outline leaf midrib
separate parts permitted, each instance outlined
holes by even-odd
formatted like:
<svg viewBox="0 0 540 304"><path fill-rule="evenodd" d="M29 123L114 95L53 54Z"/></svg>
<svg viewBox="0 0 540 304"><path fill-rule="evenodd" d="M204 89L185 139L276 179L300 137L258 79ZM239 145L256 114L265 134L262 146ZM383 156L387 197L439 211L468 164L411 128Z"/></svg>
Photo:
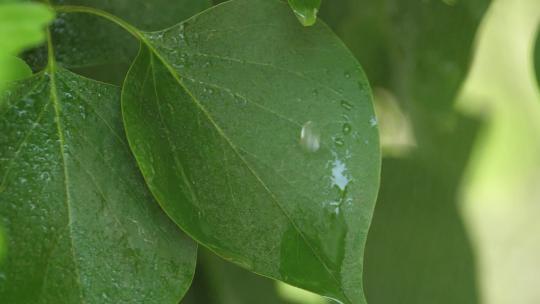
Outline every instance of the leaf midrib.
<svg viewBox="0 0 540 304"><path fill-rule="evenodd" d="M71 202L71 197L69 189L69 173L67 167L67 162L65 156L66 151L64 147L66 143L64 135L64 130L61 117L61 108L60 101L58 97L58 93L56 77L56 70L57 70L50 29L47 29L48 59L48 65L46 69L49 73L51 103L53 103L55 114L55 120L59 139L58 142L63 169L64 179L63 178L64 186L65 203L67 211L68 221L67 225L69 230L70 248L75 271L80 299L81 303L85 303L79 268L80 266L77 261L75 253L73 226L73 210Z"/></svg>

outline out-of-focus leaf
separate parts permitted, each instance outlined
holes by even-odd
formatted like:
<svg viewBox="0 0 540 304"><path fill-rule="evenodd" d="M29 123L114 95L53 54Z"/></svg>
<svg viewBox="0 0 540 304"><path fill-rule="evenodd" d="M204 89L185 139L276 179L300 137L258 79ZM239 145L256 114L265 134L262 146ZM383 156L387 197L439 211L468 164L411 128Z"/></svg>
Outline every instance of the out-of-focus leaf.
<svg viewBox="0 0 540 304"><path fill-rule="evenodd" d="M510 1L496 0L489 9L478 36L476 53L472 68L460 98L460 109L485 120L486 124L473 153L464 190L464 202L463 209L467 225L473 237L479 263L479 282L485 304L526 303L540 303L540 291L538 284L540 277L540 222L538 218L540 207L540 92L533 72L533 50L540 20L540 2L535 0Z"/></svg>
<svg viewBox="0 0 540 304"><path fill-rule="evenodd" d="M54 13L48 8L42 4L30 3L12 3L0 2L0 95L8 82L26 77L30 75L31 71L25 62L16 57L17 54L27 48L36 46L45 39L44 26L50 22L54 17Z"/></svg>
<svg viewBox="0 0 540 304"><path fill-rule="evenodd" d="M399 303L406 304L451 304L455 303L470 304L478 303L475 268L472 252L457 206L459 185L474 137L475 123L461 118L458 122L458 128L450 133L441 133L439 156L441 160L437 163L424 161L414 153L404 158L398 159L388 158L383 161L381 188L367 244L365 271L365 286L368 303L373 304Z"/></svg>
<svg viewBox="0 0 540 304"><path fill-rule="evenodd" d="M317 18L317 14L321 4L321 0L288 0L289 5L290 5L301 24L305 26L311 26L315 23Z"/></svg>
<svg viewBox="0 0 540 304"><path fill-rule="evenodd" d="M476 124L462 118L453 111L453 104L468 70L476 30L489 1L409 1L395 0L373 1L343 1L323 2L322 16L344 40L364 66L372 84L394 95L412 122L416 147L410 154L398 159L384 159L380 193L366 250L365 285L368 302L372 304L401 303L409 304L454 303L478 303L475 281L473 254L458 211L458 189L477 128Z"/></svg>
<svg viewBox="0 0 540 304"><path fill-rule="evenodd" d="M45 39L45 33L43 29L53 18L54 14L48 7L41 4L33 3L10 3L6 4L0 4L0 54L6 55L7 54L15 55L27 48L36 46Z"/></svg>
<svg viewBox="0 0 540 304"><path fill-rule="evenodd" d="M380 159L378 136L369 86L359 65L333 33L323 23L307 29L298 24L286 5L278 1L258 0L239 0L225 3L165 31L140 34L144 44L126 79L122 99L124 119L130 145L150 189L170 217L194 238L220 255L254 272L348 303L364 303L362 284L362 264L364 245L378 187Z"/></svg>
<svg viewBox="0 0 540 304"><path fill-rule="evenodd" d="M540 28L538 29L535 47L534 60L535 69L537 82L538 82L540 88Z"/></svg>
<svg viewBox="0 0 540 304"><path fill-rule="evenodd" d="M138 170L127 145L121 120L119 88L82 78L62 69L51 68L44 72L16 84L2 96L5 106L0 109L0 224L7 230L9 250L5 263L0 268L0 298L2 303L177 303L189 286L194 270L197 246L170 221L151 197Z"/></svg>

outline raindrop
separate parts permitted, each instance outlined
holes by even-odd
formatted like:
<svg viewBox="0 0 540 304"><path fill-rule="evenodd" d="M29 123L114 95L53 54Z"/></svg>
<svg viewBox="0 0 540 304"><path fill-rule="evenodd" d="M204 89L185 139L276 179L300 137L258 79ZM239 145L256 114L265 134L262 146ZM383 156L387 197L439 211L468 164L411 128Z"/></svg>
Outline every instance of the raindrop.
<svg viewBox="0 0 540 304"><path fill-rule="evenodd" d="M347 78L347 79L351 78L351 74L349 72L345 72L344 76L345 74L345 78Z"/></svg>
<svg viewBox="0 0 540 304"><path fill-rule="evenodd" d="M306 26L310 26L314 24L316 22L318 10L317 8L310 8L301 6L296 4L297 5L292 5L295 14L302 25Z"/></svg>
<svg viewBox="0 0 540 304"><path fill-rule="evenodd" d="M375 127L377 124L377 119L375 117L371 117L370 121L369 122L371 127Z"/></svg>
<svg viewBox="0 0 540 304"><path fill-rule="evenodd" d="M333 139L336 146L340 147L344 146L345 142L344 141L341 137L334 137L334 139Z"/></svg>
<svg viewBox="0 0 540 304"><path fill-rule="evenodd" d="M349 134L351 132L352 128L350 124L349 123L345 123L343 126L343 133L345 134Z"/></svg>
<svg viewBox="0 0 540 304"><path fill-rule="evenodd" d="M341 101L341 106L347 110L351 110L352 109L352 105L348 102L344 100Z"/></svg>
<svg viewBox="0 0 540 304"><path fill-rule="evenodd" d="M315 152L319 150L320 146L320 132L316 124L311 121L307 121L303 126L301 132L300 143L304 150L308 152Z"/></svg>

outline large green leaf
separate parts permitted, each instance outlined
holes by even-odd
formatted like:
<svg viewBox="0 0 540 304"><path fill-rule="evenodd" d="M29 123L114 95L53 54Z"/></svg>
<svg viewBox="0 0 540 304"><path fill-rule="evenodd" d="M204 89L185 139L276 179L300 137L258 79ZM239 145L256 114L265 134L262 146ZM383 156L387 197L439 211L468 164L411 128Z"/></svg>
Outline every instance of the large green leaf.
<svg viewBox="0 0 540 304"><path fill-rule="evenodd" d="M62 69L52 69L16 84L3 98L6 102L0 109L0 225L6 229L9 249L6 261L0 268L0 298L2 303L177 303L189 286L194 270L197 246L181 233L162 211L152 198L139 174L124 136L120 110L120 93L118 88L82 78Z"/></svg>
<svg viewBox="0 0 540 304"><path fill-rule="evenodd" d="M144 44L126 79L122 96L124 119L130 145L152 192L169 216L194 238L220 255L257 273L348 303L364 303L362 287L362 265L364 246L378 187L380 160L378 136L369 87L360 66L330 30L323 23L307 29L301 26L283 2L264 0L237 0L220 5L165 31L142 34L129 26L125 27L142 39Z"/></svg>

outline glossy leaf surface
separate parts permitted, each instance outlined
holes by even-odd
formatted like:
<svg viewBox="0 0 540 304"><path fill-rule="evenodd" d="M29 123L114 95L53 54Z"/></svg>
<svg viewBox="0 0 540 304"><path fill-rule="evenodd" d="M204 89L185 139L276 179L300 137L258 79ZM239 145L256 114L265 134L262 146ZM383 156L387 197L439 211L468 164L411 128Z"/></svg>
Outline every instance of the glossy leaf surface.
<svg viewBox="0 0 540 304"><path fill-rule="evenodd" d="M372 107L370 89L359 65L329 29L321 23L309 29L302 27L282 2L263 0L241 0L225 3L166 31L144 34L142 48L126 79L122 99L124 119L130 145L152 192L169 216L191 236L223 257L255 272L349 303L364 303L362 288L362 262L364 246L378 186L380 159L377 129Z"/></svg>
<svg viewBox="0 0 540 304"><path fill-rule="evenodd" d="M321 4L321 0L288 0L289 4L293 10L297 17L300 22L305 26L309 26L313 25L316 21L319 8Z"/></svg>
<svg viewBox="0 0 540 304"><path fill-rule="evenodd" d="M2 303L177 303L190 284L195 265L196 245L181 233L162 211L147 190L130 153L124 134L120 112L120 96L118 88L91 81L61 69L56 72L41 73L17 84L3 96L5 102L0 109L0 224L6 231L9 252L0 270L0 298Z"/></svg>

